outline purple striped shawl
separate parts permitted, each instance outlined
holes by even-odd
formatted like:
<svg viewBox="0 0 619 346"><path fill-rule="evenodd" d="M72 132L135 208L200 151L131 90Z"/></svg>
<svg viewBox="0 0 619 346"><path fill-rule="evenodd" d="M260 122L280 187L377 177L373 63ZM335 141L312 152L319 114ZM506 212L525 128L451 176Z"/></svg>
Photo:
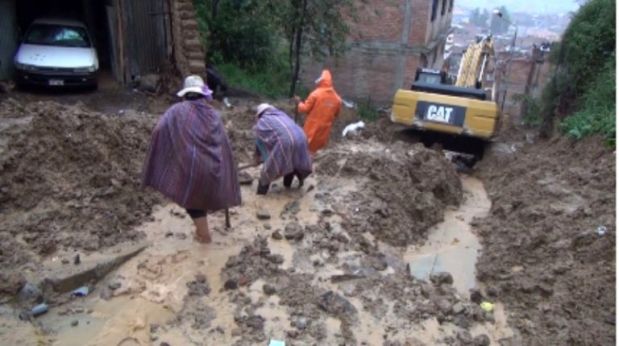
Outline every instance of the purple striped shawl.
<svg viewBox="0 0 619 346"><path fill-rule="evenodd" d="M271 182L278 178L290 173L296 170L303 178L307 177L312 171L312 163L308 147L307 140L303 131L288 115L277 109L271 108L264 112L254 127L255 136L264 143L268 152L268 157L264 163L262 168L260 181L263 185Z"/></svg>
<svg viewBox="0 0 619 346"><path fill-rule="evenodd" d="M210 105L203 100L180 102L169 108L154 129L148 154L143 167L143 185L152 187L184 208L205 210L210 212L241 205L241 197L236 164L233 157L230 143L219 115Z"/></svg>

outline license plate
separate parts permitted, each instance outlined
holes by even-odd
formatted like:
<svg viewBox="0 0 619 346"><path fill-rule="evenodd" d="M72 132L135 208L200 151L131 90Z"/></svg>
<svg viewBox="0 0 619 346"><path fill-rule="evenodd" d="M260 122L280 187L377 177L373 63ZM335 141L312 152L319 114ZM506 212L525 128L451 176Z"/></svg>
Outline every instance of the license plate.
<svg viewBox="0 0 619 346"><path fill-rule="evenodd" d="M62 86L64 85L64 81L63 80L55 79L50 79L49 81L49 85L52 86Z"/></svg>
<svg viewBox="0 0 619 346"><path fill-rule="evenodd" d="M466 108L457 106L419 101L417 107L417 116L421 119L428 121L459 126L463 126L466 112Z"/></svg>

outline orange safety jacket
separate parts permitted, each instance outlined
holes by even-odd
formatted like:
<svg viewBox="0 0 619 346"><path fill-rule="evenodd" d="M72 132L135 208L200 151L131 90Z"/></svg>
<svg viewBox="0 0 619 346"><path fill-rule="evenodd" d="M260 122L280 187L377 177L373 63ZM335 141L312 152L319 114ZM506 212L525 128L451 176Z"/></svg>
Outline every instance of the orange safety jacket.
<svg viewBox="0 0 619 346"><path fill-rule="evenodd" d="M325 147L329 140L332 125L335 118L340 112L342 102L340 97L333 88L332 78L331 73L327 70L323 70L316 89L309 95L305 102L298 103L298 111L302 113L308 113L304 126L304 131L308 140L309 149L312 154Z"/></svg>

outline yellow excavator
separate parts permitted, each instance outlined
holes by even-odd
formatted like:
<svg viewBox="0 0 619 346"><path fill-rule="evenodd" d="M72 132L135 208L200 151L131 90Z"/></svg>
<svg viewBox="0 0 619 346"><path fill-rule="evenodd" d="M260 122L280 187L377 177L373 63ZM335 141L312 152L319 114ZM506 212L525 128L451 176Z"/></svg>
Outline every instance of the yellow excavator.
<svg viewBox="0 0 619 346"><path fill-rule="evenodd" d="M443 145L446 149L474 154L478 156L482 155L485 142L489 141L495 134L500 114L498 106L490 94L482 89L482 83L488 66L493 62L494 52L492 36L481 39L476 43L470 45L462 57L459 70L454 84L449 84L446 72L427 69L417 69L414 83L409 90L400 89L396 92L393 102L391 117L391 121L423 132L432 135L433 141Z"/></svg>

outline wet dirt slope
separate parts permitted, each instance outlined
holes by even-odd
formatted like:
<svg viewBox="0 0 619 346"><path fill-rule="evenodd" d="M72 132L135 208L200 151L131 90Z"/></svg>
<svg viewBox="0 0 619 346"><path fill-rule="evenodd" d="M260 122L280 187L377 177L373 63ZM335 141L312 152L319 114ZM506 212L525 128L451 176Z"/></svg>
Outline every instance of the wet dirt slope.
<svg viewBox="0 0 619 346"><path fill-rule="evenodd" d="M527 345L578 344L615 345L615 235L615 154L596 137L575 143L563 138L532 144L510 143L496 145L478 169L493 203L489 218L478 220L476 225L481 232L483 249L481 258L477 265L479 279L507 305L512 314L510 323L520 331Z"/></svg>

